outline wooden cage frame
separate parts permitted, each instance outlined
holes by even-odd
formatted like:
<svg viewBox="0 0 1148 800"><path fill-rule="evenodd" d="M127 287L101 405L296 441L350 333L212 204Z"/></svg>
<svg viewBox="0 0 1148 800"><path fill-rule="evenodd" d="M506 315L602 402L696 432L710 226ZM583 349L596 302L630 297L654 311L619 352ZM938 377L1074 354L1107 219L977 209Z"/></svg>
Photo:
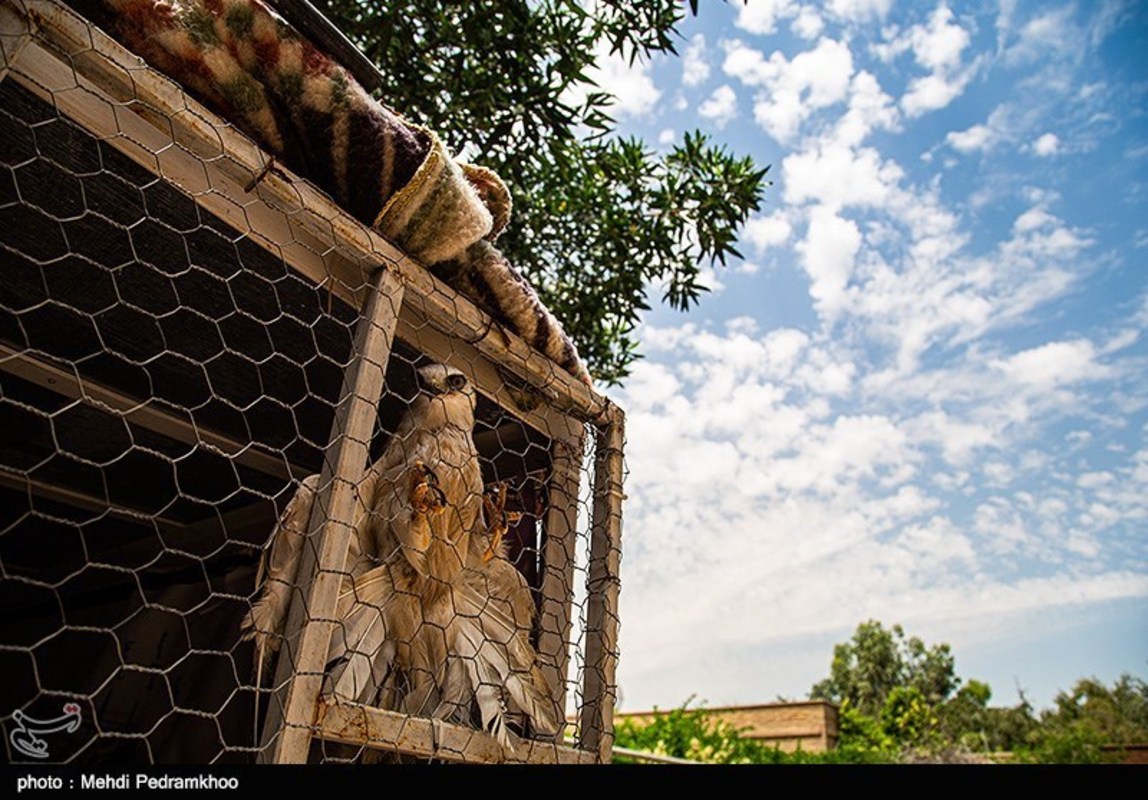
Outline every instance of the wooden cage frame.
<svg viewBox="0 0 1148 800"><path fill-rule="evenodd" d="M0 0L0 80L12 79L161 179L177 186L203 208L278 256L294 271L360 310L352 361L346 371L323 464L319 491L300 575L302 601L291 604L285 640L293 657L280 657L275 683L279 688L264 726L261 760L276 763L304 763L314 738L430 758L466 762L609 763L612 750L616 671L624 425L623 410L511 334L488 336L497 322L369 228L354 220L319 190L275 163L267 153L70 8L54 0ZM595 440L585 635L583 701L573 743L529 741L506 753L490 735L473 729L359 705L327 705L319 696L343 561L350 538L354 480L366 463L392 345L396 336L422 353L457 364L486 397L552 440L539 656L564 709L574 586L574 541L584 433L589 425ZM132 423L238 459L271 475L301 477L285 460L203 428L27 354L0 350L0 370L119 414ZM508 387L508 378L542 400L536 407L523 408ZM53 497L68 490L19 481L21 487ZM66 497L69 502L92 503L90 498Z"/></svg>

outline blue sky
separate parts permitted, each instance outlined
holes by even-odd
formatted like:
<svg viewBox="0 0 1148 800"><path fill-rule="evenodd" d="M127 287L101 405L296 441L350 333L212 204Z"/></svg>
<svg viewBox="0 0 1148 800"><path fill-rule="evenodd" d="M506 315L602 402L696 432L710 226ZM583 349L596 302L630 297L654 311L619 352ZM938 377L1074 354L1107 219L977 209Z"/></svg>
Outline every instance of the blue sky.
<svg viewBox="0 0 1148 800"><path fill-rule="evenodd" d="M632 67L603 58L597 80L616 95L619 131L664 148L695 127L773 169L764 207L742 231L742 260L707 277L713 291L687 315L655 307L640 329L645 358L615 396L628 411L620 679L622 710L677 706L692 696L713 706L801 698L828 670L832 647L870 617L954 648L959 675L989 681L997 704L1016 703L1018 686L1039 709L1084 675L1111 681L1124 671L1148 678L1148 353L1144 333L1148 310L1148 8L1131 2L898 2L887 0L709 2L682 26L681 54Z"/></svg>

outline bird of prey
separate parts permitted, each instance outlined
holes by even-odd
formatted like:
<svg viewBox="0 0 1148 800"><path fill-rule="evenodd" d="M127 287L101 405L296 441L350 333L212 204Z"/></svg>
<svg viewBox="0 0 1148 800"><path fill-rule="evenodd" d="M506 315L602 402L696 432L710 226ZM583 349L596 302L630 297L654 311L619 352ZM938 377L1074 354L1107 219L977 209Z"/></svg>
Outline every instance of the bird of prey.
<svg viewBox="0 0 1148 800"><path fill-rule="evenodd" d="M463 373L446 365L432 364L417 371L421 390L409 408L382 457L368 469L358 491L367 504L347 563L354 580L345 590L340 609L342 623L336 631L329 655L333 697L368 703L388 672L401 683L401 711L428 716L434 709L446 670L448 643L446 630L453 613L451 590L471 560L472 538L482 524L483 486L478 453L473 440L475 389Z"/></svg>
<svg viewBox="0 0 1148 800"><path fill-rule="evenodd" d="M470 533L480 522L483 505L483 486L478 456L472 437L476 393L463 373L444 364L432 364L417 370L420 392L412 402L381 458L369 467L357 484L356 535L352 537L347 560L348 579L358 578L377 565L386 566L395 579L395 591L404 593L405 606L420 599L437 599L462 569L468 557ZM291 587L297 584L300 555L320 476L314 475L304 480L282 515L272 535L263 592L243 622L244 637L255 640L259 662L276 650L284 626Z"/></svg>
<svg viewBox="0 0 1148 800"><path fill-rule="evenodd" d="M475 710L481 725L505 746L510 743L506 725L509 716L522 719L534 734L551 737L560 732L560 717L549 682L536 663L536 653L530 641L536 607L527 582L506 556L502 541L513 516L505 512L506 489L504 484L484 499L486 534L472 551L472 568L467 570L455 594L455 612L450 631L451 648L442 699L434 716L468 725Z"/></svg>
<svg viewBox="0 0 1148 800"><path fill-rule="evenodd" d="M369 467L357 487L359 510L346 564L348 572L336 611L338 621L328 653L327 700L376 704L383 708L470 724L477 718L482 727L508 746L507 718L524 716L533 732L552 735L558 731L558 716L547 682L535 664L535 652L529 640L535 607L525 580L505 556L501 542L508 523L504 510L505 489L485 497L477 449L472 438L476 391L464 374L446 365L434 364L418 369L420 389L380 459ZM261 655L271 649L283 623L289 590L296 577L300 547L318 478L305 480L277 527L265 592L244 623L248 635L255 638Z"/></svg>

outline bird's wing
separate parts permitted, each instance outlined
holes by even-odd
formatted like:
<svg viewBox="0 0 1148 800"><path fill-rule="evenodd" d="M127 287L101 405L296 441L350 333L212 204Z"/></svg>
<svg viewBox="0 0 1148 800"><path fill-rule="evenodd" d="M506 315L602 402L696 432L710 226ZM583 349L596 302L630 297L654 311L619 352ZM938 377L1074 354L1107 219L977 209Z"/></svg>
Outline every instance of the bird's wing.
<svg viewBox="0 0 1148 800"><path fill-rule="evenodd" d="M505 674L508 664L485 646L482 627L477 617L459 613L452 622L452 656L464 667L453 677L460 678L465 676L465 687L452 687L449 693L452 697L471 696L477 704L483 730L493 735L503 747L511 747L505 720L505 706L502 700L500 666Z"/></svg>
<svg viewBox="0 0 1148 800"><path fill-rule="evenodd" d="M387 565L382 565L351 581L339 598L337 612L340 622L333 633L328 653L327 669L331 696L335 699L367 703L384 685L396 657L396 642L388 634L394 626L388 624L398 609L393 581Z"/></svg>
<svg viewBox="0 0 1148 800"><path fill-rule="evenodd" d="M303 480L277 522L270 538L260 566L261 574L266 567L266 577L260 598L252 607L242 622L243 638L256 640L256 665L263 665L267 656L277 650L285 622L292 587L296 584L302 545L306 536L320 476L312 475Z"/></svg>
<svg viewBox="0 0 1148 800"><path fill-rule="evenodd" d="M495 714L503 714L507 707L525 714L534 730L544 735L554 735L559 729L557 713L548 682L535 663L535 651L529 642L528 631L522 631L504 603L496 602L476 589L472 580L456 588L454 595L456 614L452 621L452 640L454 655L463 659L474 697L479 706L484 726L505 724L503 719L494 720Z"/></svg>

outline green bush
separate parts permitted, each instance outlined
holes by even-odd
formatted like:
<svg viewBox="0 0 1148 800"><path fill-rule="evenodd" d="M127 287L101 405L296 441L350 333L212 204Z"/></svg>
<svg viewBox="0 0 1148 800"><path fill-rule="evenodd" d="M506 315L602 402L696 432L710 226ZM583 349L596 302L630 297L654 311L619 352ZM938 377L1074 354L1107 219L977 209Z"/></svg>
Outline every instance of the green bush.
<svg viewBox="0 0 1148 800"><path fill-rule="evenodd" d="M743 736L744 730L721 720L703 708L689 709L689 700L682 706L667 712L656 711L649 722L623 720L616 726L616 746L653 754L681 758L704 763L727 764L836 764L885 763L894 760L893 750L877 723L851 709L842 715L841 740L837 749L823 753L800 751L789 753ZM615 754L614 763L634 763L642 760Z"/></svg>

